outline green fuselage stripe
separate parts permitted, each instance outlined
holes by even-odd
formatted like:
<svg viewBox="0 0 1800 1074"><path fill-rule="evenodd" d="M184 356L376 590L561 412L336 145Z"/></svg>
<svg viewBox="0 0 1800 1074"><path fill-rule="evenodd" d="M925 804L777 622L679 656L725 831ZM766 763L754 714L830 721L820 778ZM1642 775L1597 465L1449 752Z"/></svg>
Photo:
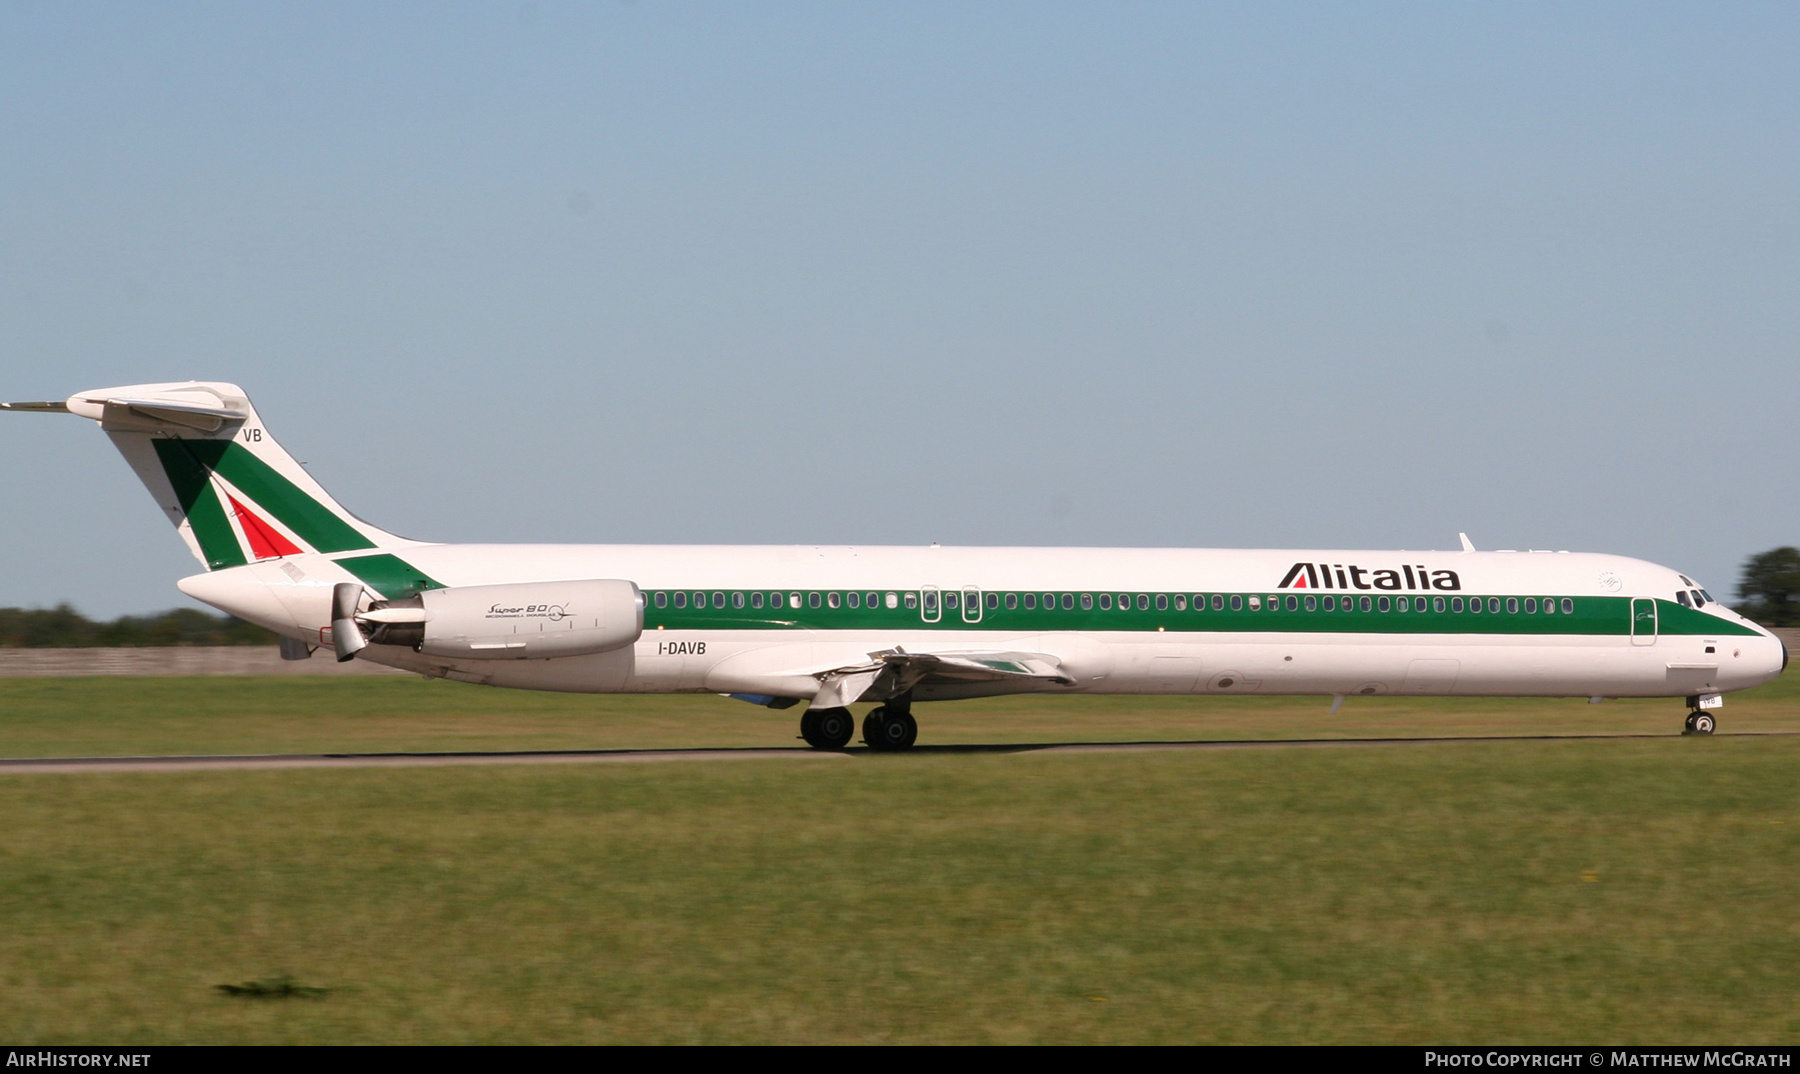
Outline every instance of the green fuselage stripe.
<svg viewBox="0 0 1800 1074"><path fill-rule="evenodd" d="M819 608L810 606L811 591L800 591L801 607L788 606L792 591L781 591L782 608L769 607L773 590L764 590L765 608L734 607L737 591L723 591L725 607L713 607L714 591L684 590L687 607L674 608L674 590L647 592L646 630L950 630L1209 633L1434 634L1521 636L1623 636L1632 634L1632 597L1572 597L1573 613L1563 614L1559 597L1555 614L1505 611L1507 597L1499 597L1501 611L1487 612L1487 597L1466 596L1465 601L1481 600L1483 612L1399 611L1392 596L1389 611L1381 611L1373 595L1369 612L1353 602L1350 610L1287 610L1284 595L1275 608L1248 609L1248 594L1237 594L1245 605L1242 610L1176 609L1170 593L1168 610L1148 609L1127 609L1082 609L1078 592L1074 609L1057 607L1033 609L983 608L978 623L964 620L961 608L941 607L937 622L924 620L918 590L907 594L915 606L849 608L839 590L839 608L828 607L822 590ZM1670 601L1656 599L1658 636L1755 636L1755 630ZM708 606L695 607L695 597L703 596ZM1337 599L1354 602L1359 593Z"/></svg>
<svg viewBox="0 0 1800 1074"><path fill-rule="evenodd" d="M337 559L336 563L350 572L384 599L393 600L414 596L425 590L443 588L442 584L395 555L382 554Z"/></svg>

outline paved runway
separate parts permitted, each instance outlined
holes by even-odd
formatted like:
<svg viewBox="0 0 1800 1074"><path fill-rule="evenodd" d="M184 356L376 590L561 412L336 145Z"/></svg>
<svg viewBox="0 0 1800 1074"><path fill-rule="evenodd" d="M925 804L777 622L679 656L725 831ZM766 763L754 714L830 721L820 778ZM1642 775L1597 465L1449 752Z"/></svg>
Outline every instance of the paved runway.
<svg viewBox="0 0 1800 1074"><path fill-rule="evenodd" d="M0 759L0 774L400 767L463 765L616 763L690 761L763 760L841 761L861 759L878 760L888 757L861 747L840 751L821 751L798 746L786 748L713 748L628 750L255 755L217 755ZM1230 740L1103 743L1049 743L919 746L911 754L1054 754L1458 744L1679 738L1678 734L1601 734L1593 735L1482 736L1322 739ZM1796 737L1800 732L1750 732L1712 737Z"/></svg>

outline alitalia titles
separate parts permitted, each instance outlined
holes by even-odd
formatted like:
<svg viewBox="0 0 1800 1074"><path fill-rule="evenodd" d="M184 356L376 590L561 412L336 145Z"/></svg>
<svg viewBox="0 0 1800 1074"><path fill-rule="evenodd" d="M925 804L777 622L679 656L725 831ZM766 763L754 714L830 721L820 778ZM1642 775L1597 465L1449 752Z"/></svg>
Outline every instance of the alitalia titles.
<svg viewBox="0 0 1800 1074"><path fill-rule="evenodd" d="M1429 570L1423 565L1404 565L1400 568L1371 569L1357 565L1299 562L1292 566L1277 588L1287 589L1323 589L1408 591L1429 590L1454 591L1462 588L1458 574L1452 570Z"/></svg>

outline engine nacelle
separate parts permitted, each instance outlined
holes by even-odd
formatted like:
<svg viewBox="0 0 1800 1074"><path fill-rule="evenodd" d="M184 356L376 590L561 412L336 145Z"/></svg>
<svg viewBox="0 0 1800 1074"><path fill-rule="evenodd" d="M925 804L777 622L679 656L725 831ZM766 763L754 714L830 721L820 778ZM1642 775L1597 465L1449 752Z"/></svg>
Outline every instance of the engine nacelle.
<svg viewBox="0 0 1800 1074"><path fill-rule="evenodd" d="M537 659L595 654L630 646L643 634L644 598L631 581L606 579L455 587L425 591L416 597L381 605L359 618L378 625L369 639L379 644L407 644L428 655L469 659Z"/></svg>

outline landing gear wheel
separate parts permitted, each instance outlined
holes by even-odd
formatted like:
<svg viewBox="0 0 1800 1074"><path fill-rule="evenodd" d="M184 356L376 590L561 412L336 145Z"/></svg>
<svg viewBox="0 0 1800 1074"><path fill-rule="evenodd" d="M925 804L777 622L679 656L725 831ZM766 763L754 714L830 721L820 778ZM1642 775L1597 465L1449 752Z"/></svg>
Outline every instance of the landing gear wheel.
<svg viewBox="0 0 1800 1074"><path fill-rule="evenodd" d="M801 737L810 746L821 749L841 749L849 743L854 734L854 718L846 708L808 709L801 719Z"/></svg>
<svg viewBox="0 0 1800 1074"><path fill-rule="evenodd" d="M1713 716L1705 712L1696 712L1691 715L1689 719L1693 734L1710 735L1715 732L1715 721Z"/></svg>
<svg viewBox="0 0 1800 1074"><path fill-rule="evenodd" d="M862 727L864 741L873 751L903 751L911 748L917 740L917 724L909 711L882 706L873 710L865 717Z"/></svg>
<svg viewBox="0 0 1800 1074"><path fill-rule="evenodd" d="M1688 714L1685 720L1684 727L1684 734L1691 734L1695 733L1695 721L1699 713L1696 711Z"/></svg>

